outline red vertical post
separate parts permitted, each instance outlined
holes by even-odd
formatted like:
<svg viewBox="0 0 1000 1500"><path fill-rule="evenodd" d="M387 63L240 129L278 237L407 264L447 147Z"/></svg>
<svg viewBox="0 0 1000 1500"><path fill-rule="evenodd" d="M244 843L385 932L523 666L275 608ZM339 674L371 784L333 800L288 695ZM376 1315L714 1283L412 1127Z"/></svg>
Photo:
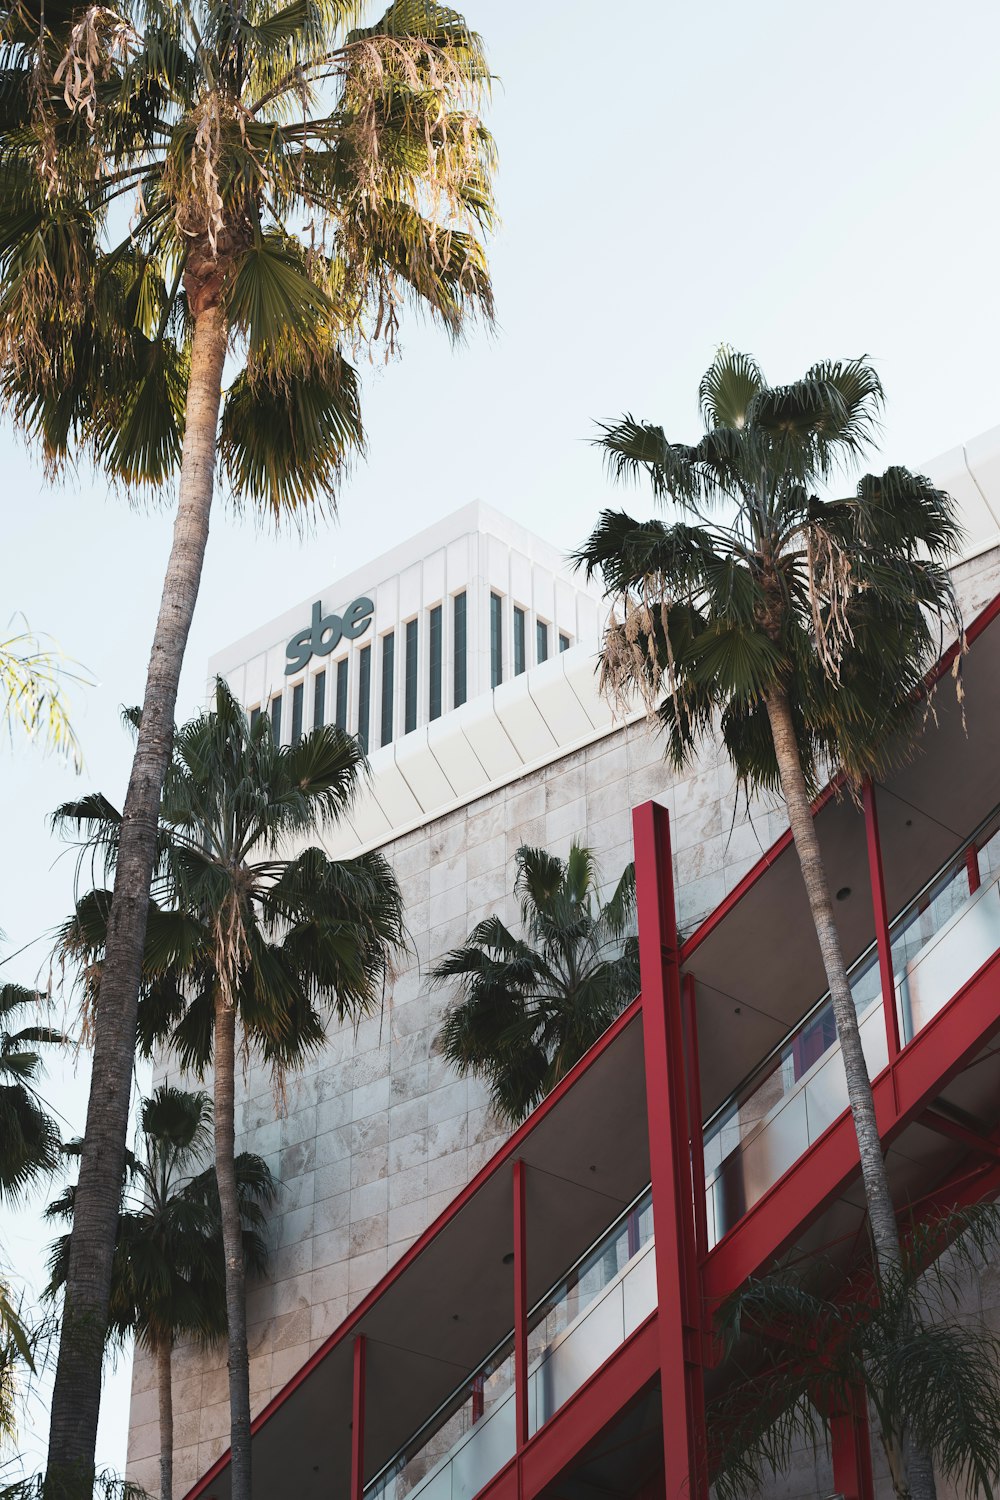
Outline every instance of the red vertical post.
<svg viewBox="0 0 1000 1500"><path fill-rule="evenodd" d="M851 1393L847 1409L829 1416L834 1489L847 1500L875 1500L867 1401L863 1387L854 1387Z"/></svg>
<svg viewBox="0 0 1000 1500"><path fill-rule="evenodd" d="M691 1142L691 1162L696 1250L699 1262L708 1252L706 1197L705 1186L703 1115L700 1081L700 1062L697 1033L696 982L693 975L686 975L683 980L683 1009L689 1126Z"/></svg>
<svg viewBox="0 0 1000 1500"><path fill-rule="evenodd" d="M701 1278L698 1261L692 1184L690 1115L685 1074L685 1049L668 812L652 801L634 809L633 820L637 889L642 1013L655 1246L665 1489L665 1500L708 1500L702 1342Z"/></svg>
<svg viewBox="0 0 1000 1500"><path fill-rule="evenodd" d="M891 952L891 947L874 785L869 779L863 787L863 799L869 872L883 1003L884 1024L886 1029L888 1056L890 1063L899 1055L901 1044Z"/></svg>
<svg viewBox="0 0 1000 1500"><path fill-rule="evenodd" d="M513 1163L514 1288L514 1347L515 1369L516 1447L519 1455L528 1442L527 1318L528 1314L526 1250L527 1246L525 1164L520 1158ZM520 1492L520 1474L517 1486Z"/></svg>
<svg viewBox="0 0 1000 1500"><path fill-rule="evenodd" d="M970 894L974 892L980 888L981 880L979 861L979 849L974 841L966 850L966 864Z"/></svg>
<svg viewBox="0 0 1000 1500"><path fill-rule="evenodd" d="M362 1334L355 1337L353 1349L353 1385L351 1451L351 1500L363 1500L364 1482L366 1376L366 1337Z"/></svg>

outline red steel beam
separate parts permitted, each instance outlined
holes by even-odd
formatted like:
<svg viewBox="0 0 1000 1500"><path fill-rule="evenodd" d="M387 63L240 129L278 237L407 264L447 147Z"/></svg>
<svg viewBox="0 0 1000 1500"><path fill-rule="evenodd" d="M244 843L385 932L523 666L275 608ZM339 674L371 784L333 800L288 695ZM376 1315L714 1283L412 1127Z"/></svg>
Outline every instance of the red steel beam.
<svg viewBox="0 0 1000 1500"><path fill-rule="evenodd" d="M697 1022L696 981L694 975L685 975L683 982L683 1012L689 1129L691 1145L691 1172L694 1209L695 1245L698 1263L703 1260L708 1250L704 1155L704 1135ZM700 1301L700 1284L696 1291Z"/></svg>
<svg viewBox="0 0 1000 1500"><path fill-rule="evenodd" d="M996 1141L944 1116L934 1109L927 1109L920 1117L920 1123L947 1137L967 1146L972 1151L1000 1160L1000 1145Z"/></svg>
<svg viewBox="0 0 1000 1500"><path fill-rule="evenodd" d="M666 1500L708 1500L700 1279L697 1251L691 1169L691 1133L684 1062L685 1050L668 812L651 801L635 809L633 815L646 1084L656 1266Z"/></svg>
<svg viewBox="0 0 1000 1500"><path fill-rule="evenodd" d="M875 1492L872 1463L870 1429L867 1399L864 1387L851 1390L847 1409L830 1414L829 1421L834 1489L846 1500L875 1500Z"/></svg>
<svg viewBox="0 0 1000 1500"><path fill-rule="evenodd" d="M351 1500L363 1500L364 1486L366 1372L366 1339L364 1335L359 1335L354 1339L353 1354L352 1416L351 1443Z"/></svg>
<svg viewBox="0 0 1000 1500"><path fill-rule="evenodd" d="M858 1148L850 1111L846 1110L742 1218L707 1256L703 1270L704 1293L710 1305L715 1306L792 1242L846 1188L858 1171ZM919 1032L896 1059L872 1083L880 1135L887 1144L918 1116L1000 1028L1000 954L995 954Z"/></svg>
<svg viewBox="0 0 1000 1500"><path fill-rule="evenodd" d="M878 822L875 787L869 779L863 788L863 800L869 873L878 955L888 1056L891 1063L901 1052L901 1042L891 950L891 943Z"/></svg>

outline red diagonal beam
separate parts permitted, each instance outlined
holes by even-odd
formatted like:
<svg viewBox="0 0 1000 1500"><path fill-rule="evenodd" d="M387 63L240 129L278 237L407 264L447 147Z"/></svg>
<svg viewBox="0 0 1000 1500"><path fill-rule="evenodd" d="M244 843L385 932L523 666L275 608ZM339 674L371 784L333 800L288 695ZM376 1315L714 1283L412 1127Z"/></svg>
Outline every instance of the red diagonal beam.
<svg viewBox="0 0 1000 1500"><path fill-rule="evenodd" d="M970 1150L1000 1160L1000 1145L994 1140L945 1116L932 1108L927 1108L920 1117L920 1123L940 1134L967 1146Z"/></svg>

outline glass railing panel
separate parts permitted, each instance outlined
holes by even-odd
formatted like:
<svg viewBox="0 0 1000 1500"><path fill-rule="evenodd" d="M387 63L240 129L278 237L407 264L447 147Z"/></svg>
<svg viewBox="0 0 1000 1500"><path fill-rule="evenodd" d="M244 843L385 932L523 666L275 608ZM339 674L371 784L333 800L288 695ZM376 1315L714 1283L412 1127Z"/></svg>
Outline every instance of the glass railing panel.
<svg viewBox="0 0 1000 1500"><path fill-rule="evenodd" d="M655 1304L655 1280L646 1273L628 1288L627 1315L625 1285L630 1269L651 1241L653 1228L651 1194L648 1189L529 1314L529 1430L534 1432L625 1338L626 1316L642 1321ZM512 1336L452 1395L365 1490L365 1500L470 1500L513 1456L515 1449L514 1359Z"/></svg>
<svg viewBox="0 0 1000 1500"><path fill-rule="evenodd" d="M925 1026L1000 947L1000 876L999 872L967 899L966 903L935 931L906 965L901 976L897 970L898 992L904 1040L909 1041Z"/></svg>
<svg viewBox="0 0 1000 1500"><path fill-rule="evenodd" d="M713 1120L705 1134L706 1195L709 1245L714 1245L848 1106L847 1088L831 1003L827 1000L815 1009L740 1092L736 1099ZM894 993L903 1041L908 1042L1000 946L1000 824L996 813L890 925L890 943L895 980ZM877 949L873 946L851 967L849 977L869 1073L873 1078L887 1065L888 1057ZM969 861L977 857L982 888L970 892Z"/></svg>
<svg viewBox="0 0 1000 1500"><path fill-rule="evenodd" d="M641 1248L543 1352L529 1375L529 1429L532 1433L544 1424L614 1353L656 1307L655 1256L649 1239Z"/></svg>
<svg viewBox="0 0 1000 1500"><path fill-rule="evenodd" d="M557 1286L532 1314L529 1324L528 1355L529 1367L619 1274L652 1236L652 1211L651 1196L648 1192L612 1229L600 1244L586 1256L564 1281Z"/></svg>

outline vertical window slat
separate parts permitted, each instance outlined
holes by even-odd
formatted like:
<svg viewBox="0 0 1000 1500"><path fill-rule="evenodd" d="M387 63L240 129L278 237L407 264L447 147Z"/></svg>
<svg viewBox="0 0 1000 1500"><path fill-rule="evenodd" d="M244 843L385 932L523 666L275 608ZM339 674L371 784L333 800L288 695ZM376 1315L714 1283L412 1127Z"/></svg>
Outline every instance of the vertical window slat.
<svg viewBox="0 0 1000 1500"><path fill-rule="evenodd" d="M432 608L429 613L429 684L428 717L433 721L442 714L442 692L443 630L442 606L438 605Z"/></svg>
<svg viewBox="0 0 1000 1500"><path fill-rule="evenodd" d="M502 599L498 594L490 593L490 644L491 688L495 688L501 684L503 667L502 634Z"/></svg>
<svg viewBox="0 0 1000 1500"><path fill-rule="evenodd" d="M371 659L371 646L364 646L359 653L359 685L358 738L365 753L368 751L370 738Z"/></svg>
<svg viewBox="0 0 1000 1500"><path fill-rule="evenodd" d="M405 634L404 726L404 733L409 734L417 728L418 657L418 621L414 619L406 623Z"/></svg>
<svg viewBox="0 0 1000 1500"><path fill-rule="evenodd" d="M463 592L454 597L454 707L459 707L467 701L467 594Z"/></svg>
<svg viewBox="0 0 1000 1500"><path fill-rule="evenodd" d="M383 747L391 742L393 735L394 687L394 632L389 632L382 639L381 682L381 710L380 743Z"/></svg>

